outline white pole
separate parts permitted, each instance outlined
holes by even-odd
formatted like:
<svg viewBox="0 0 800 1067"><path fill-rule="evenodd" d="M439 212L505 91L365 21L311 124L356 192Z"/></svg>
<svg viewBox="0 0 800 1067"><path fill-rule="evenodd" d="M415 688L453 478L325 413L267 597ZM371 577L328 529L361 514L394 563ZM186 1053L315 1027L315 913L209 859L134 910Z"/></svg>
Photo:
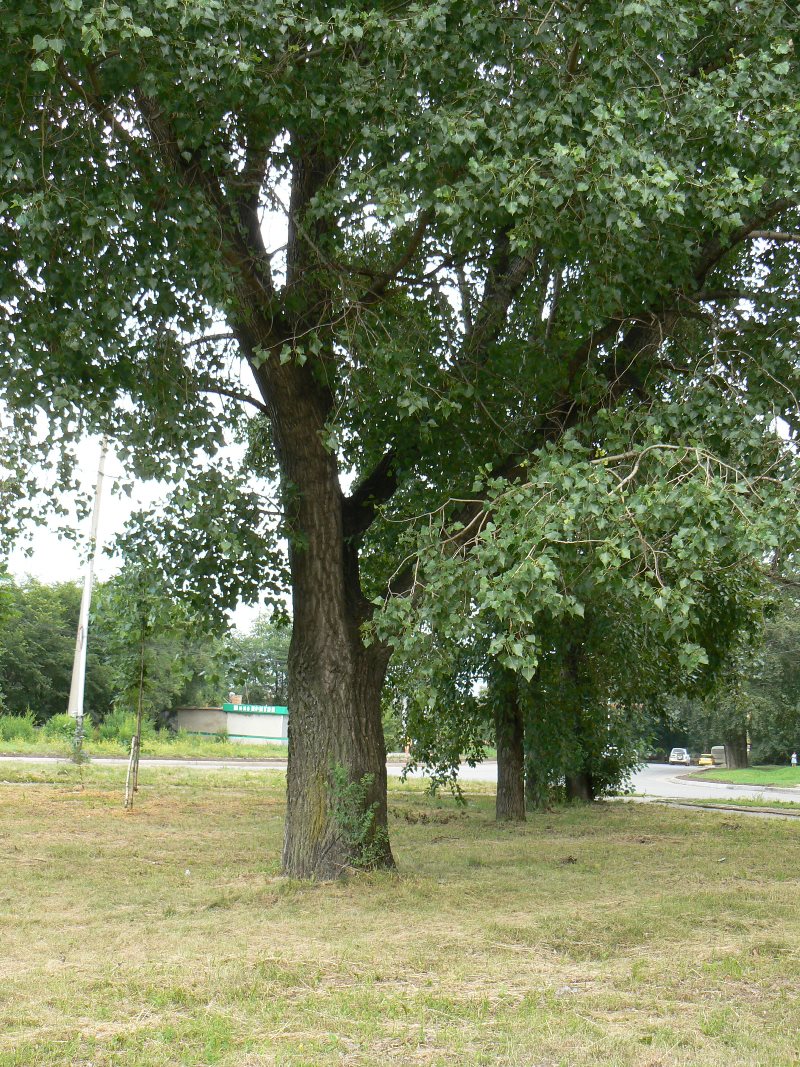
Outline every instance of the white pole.
<svg viewBox="0 0 800 1067"><path fill-rule="evenodd" d="M88 624L97 540L101 494L108 443L104 436L101 446L91 524L89 551L81 602L68 708L68 713L76 719L76 735L80 746L84 713L84 701Z"/></svg>

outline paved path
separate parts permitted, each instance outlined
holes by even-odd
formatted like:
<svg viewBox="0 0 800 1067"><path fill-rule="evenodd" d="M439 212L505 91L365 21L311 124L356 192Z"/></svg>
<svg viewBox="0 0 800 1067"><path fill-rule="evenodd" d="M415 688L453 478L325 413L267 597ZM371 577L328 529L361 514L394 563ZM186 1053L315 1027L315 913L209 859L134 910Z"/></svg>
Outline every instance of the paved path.
<svg viewBox="0 0 800 1067"><path fill-rule="evenodd" d="M800 788L768 788L746 785L731 785L708 781L704 774L662 764L647 764L643 769L633 776L632 783L636 794L643 797L683 800L713 799L731 802L738 799L786 800L800 803ZM477 781L497 782L497 766L495 761L487 761L473 768L462 766L459 777L462 782ZM400 773L400 769L389 766L390 773Z"/></svg>
<svg viewBox="0 0 800 1067"><path fill-rule="evenodd" d="M691 772L661 764L649 764L633 778L633 786L637 793L648 797L685 800L712 799L722 803L745 799L751 800L800 802L800 788L783 788L709 782L704 773Z"/></svg>
<svg viewBox="0 0 800 1067"><path fill-rule="evenodd" d="M637 795L652 798L673 799L687 801L712 799L721 802L734 802L739 799L762 799L766 802L780 800L800 803L800 788L763 787L748 785L732 785L708 781L702 773L692 772L662 764L648 764L633 777L633 786ZM261 761L241 760L141 759L140 764L142 768L164 766L208 770L238 769L253 770L285 770L286 760L270 759ZM459 779L466 783L470 781L497 782L497 765L495 761L486 761L473 768L462 766ZM49 756L0 756L0 769L4 762L48 763L53 762L66 762L66 758ZM98 757L91 760L95 765L127 765L126 758ZM399 776L403 767L398 761L386 764L389 775ZM422 777L418 771L413 777Z"/></svg>

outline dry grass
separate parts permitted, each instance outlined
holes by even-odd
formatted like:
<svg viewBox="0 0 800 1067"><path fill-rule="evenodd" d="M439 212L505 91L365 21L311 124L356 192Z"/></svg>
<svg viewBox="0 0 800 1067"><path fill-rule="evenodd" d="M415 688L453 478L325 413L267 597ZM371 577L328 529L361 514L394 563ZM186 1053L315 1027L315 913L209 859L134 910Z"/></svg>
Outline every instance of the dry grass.
<svg viewBox="0 0 800 1067"><path fill-rule="evenodd" d="M418 785L392 785L392 835L400 873L358 875L336 886L293 882L278 877L284 782L277 773L146 770L134 814L121 811L121 768L89 768L81 790L75 767L0 767L0 972L0 1065L237 1065L498 1064L524 1067L788 1065L797 1062L795 1034L800 984L797 830L792 823L640 805L610 805L538 815L521 829L494 826L488 789L472 791L467 812L425 796Z"/></svg>

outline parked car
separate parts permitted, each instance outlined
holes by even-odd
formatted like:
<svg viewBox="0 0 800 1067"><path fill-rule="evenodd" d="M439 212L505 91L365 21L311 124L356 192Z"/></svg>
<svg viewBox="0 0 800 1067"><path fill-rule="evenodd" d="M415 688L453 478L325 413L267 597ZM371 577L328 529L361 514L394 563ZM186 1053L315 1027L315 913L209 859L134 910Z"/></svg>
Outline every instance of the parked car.
<svg viewBox="0 0 800 1067"><path fill-rule="evenodd" d="M684 748L673 748L670 753L668 762L671 764L687 766L691 764L691 757L689 751Z"/></svg>
<svg viewBox="0 0 800 1067"><path fill-rule="evenodd" d="M705 753L700 756L698 763L699 766L712 766L712 767L716 765L716 761L711 753Z"/></svg>

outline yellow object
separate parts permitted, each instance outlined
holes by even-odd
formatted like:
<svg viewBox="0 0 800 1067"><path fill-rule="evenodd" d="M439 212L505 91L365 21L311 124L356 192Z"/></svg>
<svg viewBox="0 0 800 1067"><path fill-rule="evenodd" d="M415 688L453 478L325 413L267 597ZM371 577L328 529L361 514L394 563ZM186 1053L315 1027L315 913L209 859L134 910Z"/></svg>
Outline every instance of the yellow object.
<svg viewBox="0 0 800 1067"><path fill-rule="evenodd" d="M698 761L698 766L715 766L715 761L712 755L707 753L701 755Z"/></svg>

